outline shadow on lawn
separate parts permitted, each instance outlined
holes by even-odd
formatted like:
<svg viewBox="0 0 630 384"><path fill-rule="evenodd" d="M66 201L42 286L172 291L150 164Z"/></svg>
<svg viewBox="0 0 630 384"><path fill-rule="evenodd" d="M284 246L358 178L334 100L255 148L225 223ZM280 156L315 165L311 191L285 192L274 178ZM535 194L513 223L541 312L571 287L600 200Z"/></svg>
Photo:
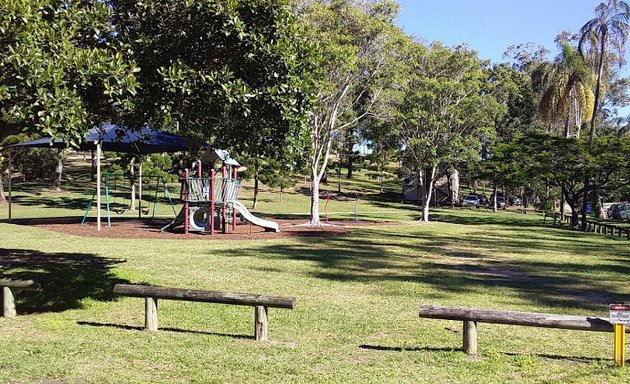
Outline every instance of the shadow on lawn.
<svg viewBox="0 0 630 384"><path fill-rule="evenodd" d="M528 223L528 227L509 227L468 232L464 235L439 231L438 227L429 225L426 230L421 226L416 230L377 227L356 229L352 235L313 240L303 239L299 242L266 246L256 252L270 258L282 258L313 263L316 267L306 270L309 276L330 281L372 283L387 282L414 283L431 286L431 296L417 297L418 302L425 300L452 300L456 296L492 294L493 290L500 289L502 293L495 298L496 305L509 305L514 298L520 303L525 300L537 306L556 307L601 311L610 303L624 298L623 290L627 285L615 283L625 281L623 276L630 274L630 248L623 242L602 242L588 234L576 234L553 228L535 227ZM559 262L550 251L580 255L580 260ZM384 285L381 289L384 295L405 295L398 289ZM244 249L234 252L233 256L246 256L255 250ZM585 260L585 256L594 258L592 263ZM465 301L456 305L466 306Z"/></svg>
<svg viewBox="0 0 630 384"><path fill-rule="evenodd" d="M55 312L81 307L81 300L89 298L94 300L105 301L114 300L112 289L116 283L128 283L127 280L116 278L110 269L116 264L124 262L125 260L109 259L86 253L49 253L31 250L13 249L0 249L0 278L29 279L41 284L41 290L37 292L19 292L16 296L16 308L19 313L32 313Z"/></svg>
<svg viewBox="0 0 630 384"><path fill-rule="evenodd" d="M416 347L406 346L400 347L392 346L370 345L363 344L358 347L362 349L380 351L403 352L411 351L414 352L445 352L464 351L460 348L430 347ZM503 352L504 355L515 357L530 356L553 360L560 360L571 361L581 363L608 362L610 359L579 356L570 356L546 354L518 353L512 352Z"/></svg>
<svg viewBox="0 0 630 384"><path fill-rule="evenodd" d="M228 337L236 339L255 339L254 336L234 334L219 333L213 332L193 330L187 330L176 328L163 327L159 327L158 330L162 331L178 333L208 335L213 336ZM104 323L81 321L77 321L77 325L84 325L96 327L106 327L129 330L139 331L143 331L146 329L141 326L137 326L125 325L110 323Z"/></svg>
<svg viewBox="0 0 630 384"><path fill-rule="evenodd" d="M44 207L60 208L78 210L85 210L90 202L90 197L73 197L63 196L51 197L50 195L45 197L41 196L17 196L13 198L13 203L24 206L39 207L39 206Z"/></svg>

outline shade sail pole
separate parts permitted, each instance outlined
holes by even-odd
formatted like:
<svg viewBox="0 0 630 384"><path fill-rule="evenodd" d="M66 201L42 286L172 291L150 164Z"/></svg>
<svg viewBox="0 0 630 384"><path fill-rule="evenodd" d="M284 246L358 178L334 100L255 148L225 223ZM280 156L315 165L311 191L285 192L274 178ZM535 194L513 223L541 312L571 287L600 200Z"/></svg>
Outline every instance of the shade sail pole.
<svg viewBox="0 0 630 384"><path fill-rule="evenodd" d="M139 172L139 185L138 196L139 204L138 217L141 218L142 216L142 190L143 186L142 173L142 166L143 164L141 156L140 158L138 170Z"/></svg>
<svg viewBox="0 0 630 384"><path fill-rule="evenodd" d="M100 165L101 157L101 142L96 140L96 172L97 182L96 186L97 204L97 230L100 231L101 229L101 169Z"/></svg>
<svg viewBox="0 0 630 384"><path fill-rule="evenodd" d="M9 150L8 155L8 221L11 222L12 218L12 160L13 152Z"/></svg>

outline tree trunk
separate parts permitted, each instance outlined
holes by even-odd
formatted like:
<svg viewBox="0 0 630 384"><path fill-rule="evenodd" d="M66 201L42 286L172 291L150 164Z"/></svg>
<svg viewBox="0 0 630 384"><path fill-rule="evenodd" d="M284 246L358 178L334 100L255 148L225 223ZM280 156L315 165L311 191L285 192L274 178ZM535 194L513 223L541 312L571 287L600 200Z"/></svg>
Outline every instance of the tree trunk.
<svg viewBox="0 0 630 384"><path fill-rule="evenodd" d="M95 152L93 149L91 152L91 182L95 182L96 180L96 161Z"/></svg>
<svg viewBox="0 0 630 384"><path fill-rule="evenodd" d="M319 213L319 183L320 181L316 172L317 171L313 167L311 175L311 202L310 225L321 225Z"/></svg>
<svg viewBox="0 0 630 384"><path fill-rule="evenodd" d="M2 172L0 170L0 202L4 202L7 200L6 197L3 184Z"/></svg>
<svg viewBox="0 0 630 384"><path fill-rule="evenodd" d="M493 207L493 212L497 212L497 190L498 192L497 184L495 181L493 184L493 197L492 201Z"/></svg>
<svg viewBox="0 0 630 384"><path fill-rule="evenodd" d="M435 166L431 168L423 170L421 173L421 185L420 185L422 193L422 217L420 221L427 223L429 222L429 215L430 201L432 196L433 190L433 184L437 167Z"/></svg>
<svg viewBox="0 0 630 384"><path fill-rule="evenodd" d="M595 93L594 102L593 113L591 119L590 129L589 136L589 149L592 150L595 132L595 120L596 120L601 90L601 81L603 70L603 66L607 36L606 32L604 32L601 37L600 46L599 58L598 69ZM582 225L585 227L585 220Z"/></svg>
<svg viewBox="0 0 630 384"><path fill-rule="evenodd" d="M346 131L346 136L345 145L347 146L346 150L347 162L347 173L346 178L350 180L353 176L353 166L354 154L352 150L354 145L354 140L351 139L354 135L353 129L349 128Z"/></svg>
<svg viewBox="0 0 630 384"><path fill-rule="evenodd" d="M581 214L582 218L582 222L580 227L581 231L586 229L586 222L588 194L589 190L588 186L590 182L590 180L588 176L586 176L584 182L584 189L582 199Z"/></svg>
<svg viewBox="0 0 630 384"><path fill-rule="evenodd" d="M256 168L254 175L254 192L252 209L256 209L257 207L258 198L259 186L259 182L258 171Z"/></svg>
<svg viewBox="0 0 630 384"><path fill-rule="evenodd" d="M453 168L452 172L449 179L451 195L451 204L454 205L458 203L459 203L459 191L460 187L459 178L459 173L457 169Z"/></svg>
<svg viewBox="0 0 630 384"><path fill-rule="evenodd" d="M597 189L596 187L593 191L592 198L592 209L594 209L595 215L598 219L606 219L605 214L602 208L600 195L599 194Z"/></svg>
<svg viewBox="0 0 630 384"><path fill-rule="evenodd" d="M135 159L136 158L132 157L129 163L130 186L131 193L130 194L130 203L129 210L134 211L136 210L136 197L135 174Z"/></svg>
<svg viewBox="0 0 630 384"><path fill-rule="evenodd" d="M565 192L563 187L561 187L561 191L560 208L560 216L561 220L564 220L565 214L564 206L565 204L565 196L564 194Z"/></svg>
<svg viewBox="0 0 630 384"><path fill-rule="evenodd" d="M51 186L51 190L57 191L61 191L61 187L63 172L63 163L65 152L63 149L58 149L57 152L57 166L56 166Z"/></svg>
<svg viewBox="0 0 630 384"><path fill-rule="evenodd" d="M570 132L569 126L570 120L570 116L567 116L565 120L564 129L564 136L565 138L569 138Z"/></svg>

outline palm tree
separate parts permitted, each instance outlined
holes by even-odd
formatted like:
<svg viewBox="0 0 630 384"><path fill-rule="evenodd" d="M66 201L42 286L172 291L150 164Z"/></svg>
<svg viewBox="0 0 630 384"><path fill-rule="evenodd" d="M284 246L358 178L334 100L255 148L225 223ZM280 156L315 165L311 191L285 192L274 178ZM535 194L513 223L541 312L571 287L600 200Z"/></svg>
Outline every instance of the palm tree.
<svg viewBox="0 0 630 384"><path fill-rule="evenodd" d="M571 117L574 117L575 135L579 137L582 121L591 118L591 113L593 109L594 97L592 89L594 81L594 77L592 71L584 62L574 47L567 43L563 43L561 53L553 64L547 66L543 66L537 75L542 88L542 92L539 107L539 111L543 119L551 124L558 122L564 123L564 137L571 136L570 125Z"/></svg>
<svg viewBox="0 0 630 384"><path fill-rule="evenodd" d="M594 136L594 129L596 116L602 92L601 87L603 73L606 62L610 60L611 49L618 54L619 60L619 64L623 64L623 56L627 39L630 29L630 7L625 1L619 0L608 0L608 3L600 3L595 9L595 17L587 22L580 30L580 37L578 48L581 56L585 57L584 53L586 46L590 48L590 58L597 58L597 62L593 62L593 66L597 68L597 77L593 110L590 126L589 141L590 148L592 148Z"/></svg>

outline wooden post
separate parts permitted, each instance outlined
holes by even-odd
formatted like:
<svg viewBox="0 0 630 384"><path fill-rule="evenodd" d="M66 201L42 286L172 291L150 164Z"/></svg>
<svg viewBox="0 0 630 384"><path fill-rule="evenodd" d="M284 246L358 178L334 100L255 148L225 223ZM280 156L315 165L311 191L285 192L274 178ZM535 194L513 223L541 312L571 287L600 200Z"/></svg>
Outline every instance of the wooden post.
<svg viewBox="0 0 630 384"><path fill-rule="evenodd" d="M268 308L264 306L255 306L255 339L258 341L264 341L268 340Z"/></svg>
<svg viewBox="0 0 630 384"><path fill-rule="evenodd" d="M463 321L463 350L469 355L473 355L473 356L477 355L477 321Z"/></svg>
<svg viewBox="0 0 630 384"><path fill-rule="evenodd" d="M152 331L158 331L158 300L150 297L145 297L145 329Z"/></svg>
<svg viewBox="0 0 630 384"><path fill-rule="evenodd" d="M7 318L11 317L15 317L17 315L15 307L15 303L13 293L9 287L1 287L2 301L2 316Z"/></svg>

